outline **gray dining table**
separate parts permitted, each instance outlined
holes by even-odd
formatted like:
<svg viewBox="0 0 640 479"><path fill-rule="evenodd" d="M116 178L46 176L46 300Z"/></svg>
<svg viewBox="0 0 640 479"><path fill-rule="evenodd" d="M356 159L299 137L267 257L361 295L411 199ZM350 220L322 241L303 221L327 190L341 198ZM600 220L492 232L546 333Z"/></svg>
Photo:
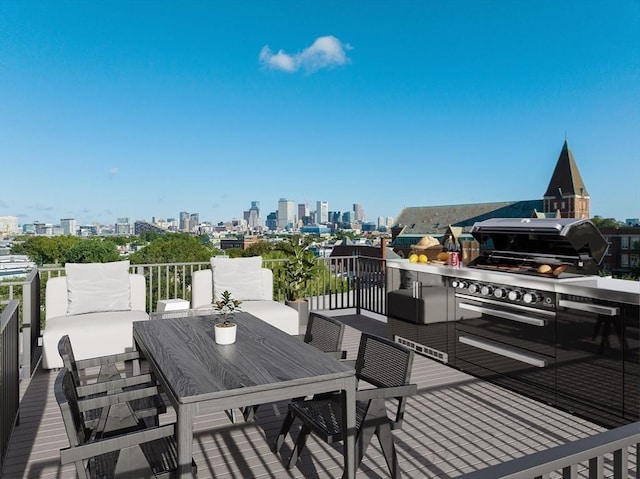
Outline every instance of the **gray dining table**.
<svg viewBox="0 0 640 479"><path fill-rule="evenodd" d="M247 313L235 313L234 321L238 324L236 343L229 345L217 345L214 339L215 316L198 316L133 322L133 337L135 346L149 363L150 372L156 377L176 412L176 436L180 479L191 477L194 417L198 415L200 406L222 411L333 391L341 391L344 398L344 478L355 478L355 403L356 377L353 365L339 361L296 338Z"/></svg>

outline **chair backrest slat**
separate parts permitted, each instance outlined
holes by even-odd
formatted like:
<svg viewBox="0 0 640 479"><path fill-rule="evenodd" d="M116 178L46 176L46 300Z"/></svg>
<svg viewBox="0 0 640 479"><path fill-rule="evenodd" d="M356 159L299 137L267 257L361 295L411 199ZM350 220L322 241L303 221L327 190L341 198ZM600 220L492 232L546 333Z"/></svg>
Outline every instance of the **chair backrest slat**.
<svg viewBox="0 0 640 479"><path fill-rule="evenodd" d="M327 316L314 312L310 312L306 331L304 341L309 344L324 352L334 352L341 350L345 326L344 323Z"/></svg>
<svg viewBox="0 0 640 479"><path fill-rule="evenodd" d="M378 336L362 333L356 364L356 374L358 378L378 387L391 387L409 384L413 357L413 351L399 344Z"/></svg>
<svg viewBox="0 0 640 479"><path fill-rule="evenodd" d="M82 413L80 411L74 381L71 372L63 367L58 374L54 387L54 393L59 406L70 446L74 447L85 444L89 437L90 432L85 425ZM76 461L76 468L78 477L85 478L89 477L84 461Z"/></svg>
<svg viewBox="0 0 640 479"><path fill-rule="evenodd" d="M80 375L77 366L70 339L68 335L63 335L58 343L58 351L63 361L63 365L70 373L76 387L81 385Z"/></svg>

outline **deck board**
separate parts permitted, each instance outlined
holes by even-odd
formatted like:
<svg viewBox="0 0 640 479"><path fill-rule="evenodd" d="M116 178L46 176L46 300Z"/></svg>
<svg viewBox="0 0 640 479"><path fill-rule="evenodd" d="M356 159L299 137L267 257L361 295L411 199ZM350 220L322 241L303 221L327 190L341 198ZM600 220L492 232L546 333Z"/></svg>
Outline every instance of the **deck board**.
<svg viewBox="0 0 640 479"><path fill-rule="evenodd" d="M394 432L403 477L445 479L603 431L602 427L473 377L423 356L416 355L411 380L418 384L418 393L408 401L403 429ZM194 420L194 458L198 467L198 478L332 478L341 476L342 462L340 446L329 446L311 437L295 468L287 472L283 465L293 444L290 436L278 456L270 451L287 406L285 401L261 406L254 423L231 424L224 412L204 412ZM3 478L71 479L76 477L74 467L59 465L59 449L69 446L53 391L53 385L57 372L40 369L29 382L23 384L20 423L14 432L8 451ZM347 324L343 347L353 359L356 354L361 328L383 335L385 324L367 317L352 315L337 315ZM357 473L358 478L387 477L386 466L376 439L374 439ZM162 424L174 420L174 412L170 409L162 418Z"/></svg>

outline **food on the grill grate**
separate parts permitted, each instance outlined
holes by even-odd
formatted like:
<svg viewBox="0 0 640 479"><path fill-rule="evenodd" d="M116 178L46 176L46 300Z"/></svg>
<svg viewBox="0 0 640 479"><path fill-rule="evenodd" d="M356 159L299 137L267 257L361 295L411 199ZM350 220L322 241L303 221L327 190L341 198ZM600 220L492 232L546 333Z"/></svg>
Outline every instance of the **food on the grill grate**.
<svg viewBox="0 0 640 479"><path fill-rule="evenodd" d="M542 264L537 267L537 272L543 274L551 273L552 272L552 268L551 266L546 264Z"/></svg>
<svg viewBox="0 0 640 479"><path fill-rule="evenodd" d="M561 266L557 266L553 271L553 275L555 276L559 276L562 272L564 272L567 267L567 265L559 265Z"/></svg>

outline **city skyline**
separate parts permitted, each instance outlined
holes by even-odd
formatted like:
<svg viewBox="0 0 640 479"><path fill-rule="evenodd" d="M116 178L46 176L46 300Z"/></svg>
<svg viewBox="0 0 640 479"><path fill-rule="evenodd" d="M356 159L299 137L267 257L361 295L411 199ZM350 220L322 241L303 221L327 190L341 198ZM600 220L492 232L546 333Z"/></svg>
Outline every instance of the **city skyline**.
<svg viewBox="0 0 640 479"><path fill-rule="evenodd" d="M603 3L590 1L542 2L380 2L328 1L321 7L305 2L168 2L34 2L3 2L0 18L0 155L1 161L0 215L16 215L21 221L56 222L63 218L109 223L119 216L148 219L168 212L195 211L213 223L241 217L254 199L271 213L281 197L311 205L326 198L331 210L349 211L354 199L364 207L367 220L398 215L404 207L541 199L565 138L573 152L590 195L592 215L622 219L640 216L640 110L637 105L640 76L640 2Z"/></svg>

